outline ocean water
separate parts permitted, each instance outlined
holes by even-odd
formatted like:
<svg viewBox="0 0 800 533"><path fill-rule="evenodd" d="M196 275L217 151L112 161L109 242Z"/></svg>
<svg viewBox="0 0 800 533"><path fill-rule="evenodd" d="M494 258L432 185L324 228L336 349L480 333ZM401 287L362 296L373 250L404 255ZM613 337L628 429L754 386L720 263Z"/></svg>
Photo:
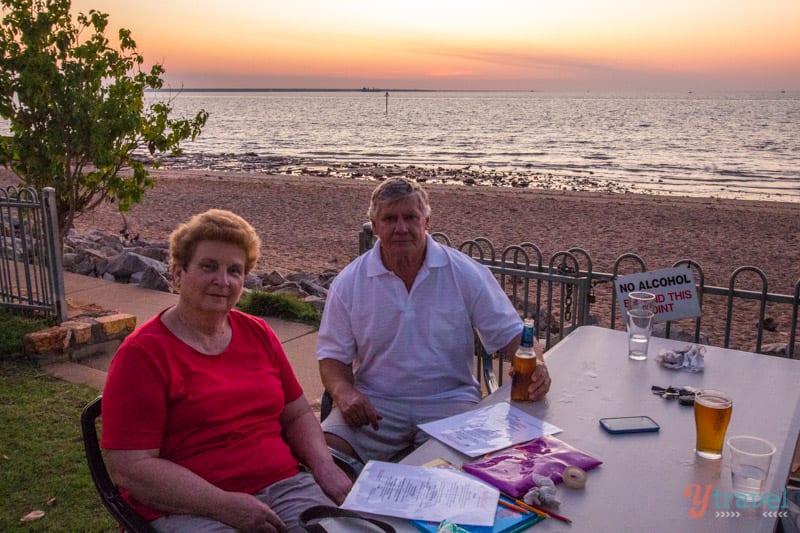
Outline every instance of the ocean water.
<svg viewBox="0 0 800 533"><path fill-rule="evenodd" d="M174 97L175 112L184 113L203 108L211 114L201 138L184 146L187 156L210 155L221 168L242 169L260 159L266 162L283 157L297 158L309 164L322 161L481 168L497 172L520 172L532 180L541 175L571 176L639 192L800 202L800 93L674 94L581 94L518 92L389 92L388 100L384 92L182 92ZM199 167L209 163L189 156Z"/></svg>
<svg viewBox="0 0 800 533"><path fill-rule="evenodd" d="M262 172L273 172L287 166L351 165L358 163L456 169L470 168L478 176L512 176L517 184L552 185L551 177L565 177L562 187L667 194L800 202L800 91L761 93L701 94L485 92L389 92L336 91L328 92L277 91L185 91L178 93L151 93L149 98L171 99L176 116L188 116L202 108L211 113L206 127L197 141L184 144L185 157L169 162L172 166ZM475 184L509 185L509 181L476 179Z"/></svg>

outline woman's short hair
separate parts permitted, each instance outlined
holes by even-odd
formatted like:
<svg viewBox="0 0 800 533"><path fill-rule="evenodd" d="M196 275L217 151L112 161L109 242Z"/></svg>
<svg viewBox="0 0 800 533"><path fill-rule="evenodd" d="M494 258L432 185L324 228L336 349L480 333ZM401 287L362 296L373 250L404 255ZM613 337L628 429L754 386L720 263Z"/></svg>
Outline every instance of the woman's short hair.
<svg viewBox="0 0 800 533"><path fill-rule="evenodd" d="M246 254L245 273L250 272L254 267L260 255L260 249L261 241L253 227L241 217L230 211L218 209L212 209L202 213L194 215L188 222L182 224L171 233L170 240L170 254L171 266L179 265L185 269L191 260L199 242L204 241L223 241L239 246Z"/></svg>
<svg viewBox="0 0 800 533"><path fill-rule="evenodd" d="M370 220L375 219L381 203L391 203L405 198L412 195L417 194L424 216L429 216L431 211L427 192L415 181L401 177L393 177L382 182L379 186L375 188L372 194L367 214Z"/></svg>

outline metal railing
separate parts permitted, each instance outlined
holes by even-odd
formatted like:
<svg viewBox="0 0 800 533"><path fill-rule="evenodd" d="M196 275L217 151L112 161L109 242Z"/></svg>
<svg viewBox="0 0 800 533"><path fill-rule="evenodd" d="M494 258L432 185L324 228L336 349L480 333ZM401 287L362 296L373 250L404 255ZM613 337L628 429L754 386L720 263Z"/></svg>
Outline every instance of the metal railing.
<svg viewBox="0 0 800 533"><path fill-rule="evenodd" d="M55 192L53 188L44 188L40 197L34 189L9 187L0 191L0 307L16 311L35 311L62 323L67 317L67 306L64 287L60 243L55 202Z"/></svg>
<svg viewBox="0 0 800 533"><path fill-rule="evenodd" d="M558 252L546 261L539 247L531 243L510 246L498 253L490 240L481 237L462 242L457 248L489 268L521 314L535 318L540 341L548 349L577 326L594 324L622 330L618 314L617 296L612 283L619 275L647 271L645 261L636 254L626 253L617 258L610 272L596 272L589 252L579 248ZM673 263L673 267L685 266L693 270L702 312L700 317L665 323L655 334L666 337L684 339L690 342L720 345L724 347L763 353L765 332L770 322L766 313L768 304L788 335L788 342L780 354L771 351L766 353L792 358L800 356L797 346L798 314L800 307L800 279L794 284L794 295L769 293L766 275L761 269L751 266L738 267L731 275L727 287L707 285L702 267L693 260L683 259ZM359 238L361 254L375 242L368 222L363 226ZM733 335L733 325L744 323L755 326L755 340L750 339L743 326ZM702 331L705 324L724 333L722 343ZM440 243L454 246L444 233L433 233L432 237ZM748 277L757 290L741 288L742 278ZM786 337L780 337L779 345L786 342Z"/></svg>

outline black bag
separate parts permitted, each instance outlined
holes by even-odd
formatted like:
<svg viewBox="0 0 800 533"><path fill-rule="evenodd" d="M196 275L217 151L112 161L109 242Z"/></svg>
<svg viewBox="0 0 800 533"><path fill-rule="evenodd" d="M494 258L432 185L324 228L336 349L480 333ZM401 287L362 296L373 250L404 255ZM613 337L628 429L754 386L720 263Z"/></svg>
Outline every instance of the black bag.
<svg viewBox="0 0 800 533"><path fill-rule="evenodd" d="M337 507L322 505L318 505L307 509L301 513L299 520L300 526L310 533L327 533L327 530L321 525L315 522L328 518L343 518L363 520L377 527L381 530L387 533L395 533L394 527L382 521L363 516L353 511L341 509Z"/></svg>

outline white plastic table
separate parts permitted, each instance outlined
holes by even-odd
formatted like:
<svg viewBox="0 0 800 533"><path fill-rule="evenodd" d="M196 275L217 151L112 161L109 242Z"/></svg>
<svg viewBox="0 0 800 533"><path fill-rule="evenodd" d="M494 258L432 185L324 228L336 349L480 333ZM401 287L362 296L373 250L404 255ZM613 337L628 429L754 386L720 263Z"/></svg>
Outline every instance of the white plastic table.
<svg viewBox="0 0 800 533"><path fill-rule="evenodd" d="M574 521L571 526L550 518L534 526L530 531L618 532L622 531L733 532L773 531L800 429L800 361L706 346L705 372L695 374L662 368L655 357L659 350L686 344L653 337L646 362L627 359L627 333L588 325L575 330L546 354L546 361L554 383L545 401L513 403L518 407L563 429L556 437L603 460L602 466L590 471L584 490L572 490L558 484L561 506L558 512ZM726 437L743 434L761 436L777 446L767 483L767 499L762 509L740 508L732 496L728 450L719 461L698 458L694 452L695 434L693 408L652 394L651 385L714 388L727 392L733 397L733 412ZM601 417L648 415L662 426L658 433L611 435L601 429L598 422ZM432 439L402 461L418 465L441 456L460 465L469 458ZM508 383L481 403L509 401Z"/></svg>

